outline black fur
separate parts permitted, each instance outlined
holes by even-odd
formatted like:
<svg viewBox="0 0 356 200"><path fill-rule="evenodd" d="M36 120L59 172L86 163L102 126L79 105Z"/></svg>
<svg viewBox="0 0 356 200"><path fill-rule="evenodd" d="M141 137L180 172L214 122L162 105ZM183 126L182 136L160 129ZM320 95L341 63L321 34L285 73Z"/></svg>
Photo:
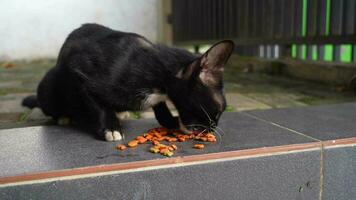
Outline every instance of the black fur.
<svg viewBox="0 0 356 200"><path fill-rule="evenodd" d="M27 97L22 101L22 105L32 109L33 108L38 107L37 99L35 95L32 95Z"/></svg>
<svg viewBox="0 0 356 200"><path fill-rule="evenodd" d="M209 127L217 123L219 116L225 107L225 98L219 105L212 95L223 96L222 74L214 69L222 69L232 51L233 45L232 41L222 41L203 55L196 55L184 50L153 44L142 36L132 33L127 33L113 30L97 24L86 24L71 33L61 48L56 66L49 71L40 83L37 92L37 100L33 98L24 100L23 105L31 107L37 104L27 102L36 102L45 114L57 119L61 117L68 117L78 125L98 134L103 139L104 130L117 130L121 127L114 113L131 110L140 110L143 101L147 95L158 89L162 93L166 94L176 106L182 121L184 125L199 124ZM169 128L179 128L178 118L173 118L164 101L153 106L156 118L160 124ZM214 82L205 81L198 77L202 73L208 73ZM206 114L210 116L211 120L209 120Z"/></svg>

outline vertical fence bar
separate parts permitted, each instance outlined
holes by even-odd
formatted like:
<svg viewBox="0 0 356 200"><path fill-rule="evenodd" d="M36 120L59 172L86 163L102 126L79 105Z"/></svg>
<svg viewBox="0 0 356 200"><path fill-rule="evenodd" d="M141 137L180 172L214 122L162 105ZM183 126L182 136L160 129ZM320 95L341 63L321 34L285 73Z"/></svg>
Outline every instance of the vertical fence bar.
<svg viewBox="0 0 356 200"><path fill-rule="evenodd" d="M344 28L343 33L344 31L345 35L356 35L355 32L355 25L356 19L355 21L356 15L356 1L354 0L345 0L344 12L344 16L343 20L344 24Z"/></svg>
<svg viewBox="0 0 356 200"><path fill-rule="evenodd" d="M253 37L251 38L255 37L254 22L255 18L254 17L254 0L249 0L247 3L248 15L246 16L247 20L245 21L247 21L248 33L247 32L248 36L249 37Z"/></svg>
<svg viewBox="0 0 356 200"><path fill-rule="evenodd" d="M307 45L307 58L308 60L312 60L313 56L313 46L311 45Z"/></svg>
<svg viewBox="0 0 356 200"><path fill-rule="evenodd" d="M325 49L324 45L318 45L318 59L319 61L323 61L324 60L324 56L325 52L324 49Z"/></svg>
<svg viewBox="0 0 356 200"><path fill-rule="evenodd" d="M353 55L353 62L356 63L356 46L354 43L353 47L353 51L352 49Z"/></svg>
<svg viewBox="0 0 356 200"><path fill-rule="evenodd" d="M294 12L295 10L294 17L295 15L294 22L295 22L294 24L295 28L294 29L295 37L301 37L302 35L302 9L303 3L302 5L302 0L296 0L295 3L295 8Z"/></svg>
<svg viewBox="0 0 356 200"><path fill-rule="evenodd" d="M341 45L336 45L335 44L333 53L334 61L339 62L341 62Z"/></svg>
<svg viewBox="0 0 356 200"><path fill-rule="evenodd" d="M228 36L230 38L232 38L234 34L234 19L235 19L233 14L234 12L233 7L234 9L234 0L229 0L228 3L227 8L228 6L228 20L229 18L228 27L229 27Z"/></svg>
<svg viewBox="0 0 356 200"><path fill-rule="evenodd" d="M318 0L308 0L307 13L307 35L310 36L316 36L317 34L317 27L318 27L317 23L318 23L317 19L321 17L318 12Z"/></svg>
<svg viewBox="0 0 356 200"><path fill-rule="evenodd" d="M282 1L284 0L274 0L273 13L273 26L273 37L277 39L282 37L282 32L283 26L282 28L283 23L282 19L283 15L282 6Z"/></svg>
<svg viewBox="0 0 356 200"><path fill-rule="evenodd" d="M263 54L265 53L264 49L264 45L260 45L259 48L259 56L260 58L264 58L265 55Z"/></svg>
<svg viewBox="0 0 356 200"><path fill-rule="evenodd" d="M282 10L284 10L282 17L283 18L282 22L283 26L282 38L290 38L292 37L294 22L293 16L294 6L294 0L290 0L288 1L282 1Z"/></svg>
<svg viewBox="0 0 356 200"><path fill-rule="evenodd" d="M244 4L243 5L243 12L244 10L243 15L243 29L244 35L243 33L244 38L247 38L249 34L249 17L248 19L249 13L249 6L250 0L243 0Z"/></svg>
<svg viewBox="0 0 356 200"><path fill-rule="evenodd" d="M332 36L333 35L342 35L343 33L343 14L343 10L344 0L332 0L331 3L331 18L330 23L331 21L330 27Z"/></svg>
<svg viewBox="0 0 356 200"><path fill-rule="evenodd" d="M255 24L256 30L256 36L257 38L261 38L263 35L263 31L262 33L263 28L263 24L262 26L263 20L263 7L264 1L258 1L257 3L257 0L255 5L256 7L256 20Z"/></svg>
<svg viewBox="0 0 356 200"><path fill-rule="evenodd" d="M244 36L244 4L245 0L238 0L238 11L237 9L238 15L238 32L239 34L238 33L239 38L243 38Z"/></svg>
<svg viewBox="0 0 356 200"><path fill-rule="evenodd" d="M317 21L317 33L315 33L319 36L322 36L326 34L326 22L327 4L327 0L317 0L317 17L316 15Z"/></svg>

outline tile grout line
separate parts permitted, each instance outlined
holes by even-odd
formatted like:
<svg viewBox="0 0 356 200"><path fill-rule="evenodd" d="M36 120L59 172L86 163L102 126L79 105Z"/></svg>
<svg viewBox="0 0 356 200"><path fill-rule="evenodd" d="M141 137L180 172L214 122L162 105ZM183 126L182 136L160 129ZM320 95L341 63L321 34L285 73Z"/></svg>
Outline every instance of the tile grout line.
<svg viewBox="0 0 356 200"><path fill-rule="evenodd" d="M322 200L323 200L324 186L324 163L325 165L324 160L324 151L325 151L324 147L324 143L322 141L321 143L321 151L320 158L321 156L320 165L320 181L319 186L320 184L319 199Z"/></svg>
<svg viewBox="0 0 356 200"><path fill-rule="evenodd" d="M320 180L319 184L320 188L319 195L319 199L321 200L323 199L324 179L324 153L325 149L324 145L324 141L318 139L307 135L295 130L289 128L278 124L264 119L258 117L252 114L247 113L243 113L246 114L246 115L256 119L273 125L287 130L297 134L317 141L320 142L321 147L320 152Z"/></svg>
<svg viewBox="0 0 356 200"><path fill-rule="evenodd" d="M298 131L292 129L276 123L274 122L269 121L258 117L252 114L247 113L245 112L241 112L241 114L243 114L258 120L264 122L278 127L289 131L297 134L301 136L306 137L308 138L322 143L322 140L320 140L316 138L310 136Z"/></svg>

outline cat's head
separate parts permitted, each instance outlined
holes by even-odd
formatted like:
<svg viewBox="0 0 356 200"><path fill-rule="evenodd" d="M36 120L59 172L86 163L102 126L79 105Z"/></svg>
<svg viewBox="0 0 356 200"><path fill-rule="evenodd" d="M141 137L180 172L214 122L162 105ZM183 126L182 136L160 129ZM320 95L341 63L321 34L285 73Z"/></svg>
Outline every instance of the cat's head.
<svg viewBox="0 0 356 200"><path fill-rule="evenodd" d="M176 76L178 78L179 86L174 93L176 94L173 100L178 111L180 123L180 129L186 132L197 130L211 129L217 126L220 117L226 106L226 101L223 88L223 75L224 67L230 56L234 48L234 43L228 39L215 44L203 54L183 68Z"/></svg>

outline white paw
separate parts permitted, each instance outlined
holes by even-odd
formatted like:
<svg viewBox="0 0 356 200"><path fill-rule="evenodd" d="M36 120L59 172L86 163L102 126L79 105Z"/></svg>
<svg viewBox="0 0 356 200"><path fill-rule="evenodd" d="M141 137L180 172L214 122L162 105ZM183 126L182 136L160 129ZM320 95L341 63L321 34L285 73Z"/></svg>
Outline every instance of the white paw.
<svg viewBox="0 0 356 200"><path fill-rule="evenodd" d="M115 130L116 131L111 131L107 130L106 132L105 130L105 137L106 141L117 141L122 140L122 136L120 132Z"/></svg>
<svg viewBox="0 0 356 200"><path fill-rule="evenodd" d="M123 120L131 118L130 117L130 113L127 111L123 112L116 113L116 117L120 120Z"/></svg>

